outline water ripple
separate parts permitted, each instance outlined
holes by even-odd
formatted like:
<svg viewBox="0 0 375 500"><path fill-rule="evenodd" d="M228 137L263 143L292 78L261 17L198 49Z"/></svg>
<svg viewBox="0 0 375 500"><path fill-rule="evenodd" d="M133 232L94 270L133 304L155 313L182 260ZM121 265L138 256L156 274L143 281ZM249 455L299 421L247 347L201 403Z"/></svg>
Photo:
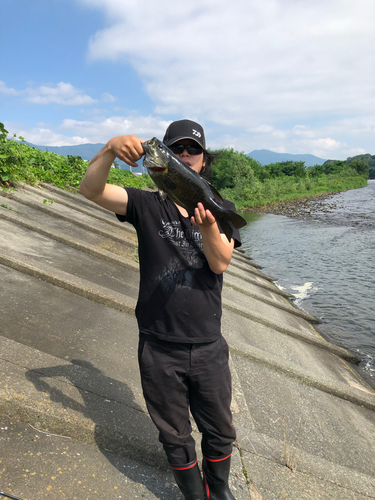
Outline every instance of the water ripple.
<svg viewBox="0 0 375 500"><path fill-rule="evenodd" d="M264 272L278 278L277 285L297 296L297 305L306 311L322 319L324 323L319 328L326 337L333 342L361 354L364 359L363 365L371 376L375 377L375 319L373 311L375 300L375 264L374 260L375 240L375 181L369 181L367 187L337 194L330 199L328 209L326 204L323 209L302 220L278 215L250 213L243 214L248 221L248 225L241 230L243 249L264 267Z"/></svg>

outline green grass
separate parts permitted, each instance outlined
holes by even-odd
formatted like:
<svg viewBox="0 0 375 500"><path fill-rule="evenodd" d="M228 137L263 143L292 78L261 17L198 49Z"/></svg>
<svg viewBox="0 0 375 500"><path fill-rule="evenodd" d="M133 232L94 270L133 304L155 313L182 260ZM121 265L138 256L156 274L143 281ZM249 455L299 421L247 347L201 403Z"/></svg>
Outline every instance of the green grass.
<svg viewBox="0 0 375 500"><path fill-rule="evenodd" d="M265 206L282 202L286 202L315 197L322 194L335 192L339 192L362 187L367 186L367 179L358 175L338 176L330 176L324 175L317 178L311 178L307 177L303 178L288 177L265 180L263 183L256 179L251 186L246 186L242 188L236 187L232 189L226 189L222 190L221 194L235 203L237 209L261 208Z"/></svg>

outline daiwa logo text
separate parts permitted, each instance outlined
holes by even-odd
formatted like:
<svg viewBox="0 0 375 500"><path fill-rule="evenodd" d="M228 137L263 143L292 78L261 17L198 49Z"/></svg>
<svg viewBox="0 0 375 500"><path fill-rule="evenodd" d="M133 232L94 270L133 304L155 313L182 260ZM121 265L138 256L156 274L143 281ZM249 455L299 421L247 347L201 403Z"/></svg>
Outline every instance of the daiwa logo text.
<svg viewBox="0 0 375 500"><path fill-rule="evenodd" d="M194 135L200 138L201 137L201 133L197 131L194 129L192 129L193 135Z"/></svg>

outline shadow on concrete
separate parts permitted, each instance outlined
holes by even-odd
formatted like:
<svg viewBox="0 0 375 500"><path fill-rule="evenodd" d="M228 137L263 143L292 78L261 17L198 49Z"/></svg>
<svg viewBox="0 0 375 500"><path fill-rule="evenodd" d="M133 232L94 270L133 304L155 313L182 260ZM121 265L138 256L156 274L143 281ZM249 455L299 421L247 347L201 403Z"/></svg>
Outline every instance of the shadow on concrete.
<svg viewBox="0 0 375 500"><path fill-rule="evenodd" d="M85 417L95 423L94 439L101 452L111 464L132 481L142 483L158 499L176 498L166 493L165 471L170 471L163 450L158 444L158 434L156 429L146 413L136 402L132 391L126 384L106 376L90 362L84 360L76 359L69 364L49 367L36 368L25 373L27 379L32 382L38 391L48 394L52 402L58 403L65 408L80 412ZM149 466L155 468L156 463L162 477L158 479L159 473L142 474ZM127 458L138 462L140 466L130 466L124 465ZM172 487L170 494L173 495Z"/></svg>

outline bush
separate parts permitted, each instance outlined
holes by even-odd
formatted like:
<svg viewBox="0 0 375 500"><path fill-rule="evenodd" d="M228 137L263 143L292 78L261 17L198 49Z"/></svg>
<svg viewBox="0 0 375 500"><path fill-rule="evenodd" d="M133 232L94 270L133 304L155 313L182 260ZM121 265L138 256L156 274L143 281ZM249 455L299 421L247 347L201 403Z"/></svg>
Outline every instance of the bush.
<svg viewBox="0 0 375 500"><path fill-rule="evenodd" d="M69 155L66 157L47 151L43 152L30 146L20 137L21 142L7 138L8 132L0 122L0 184L11 184L20 181L31 184L37 184L43 182L51 183L61 188L72 187L78 188L88 165L81 157ZM109 182L116 185L140 188L154 186L151 178L147 175L136 176L127 170L121 170L117 168L111 168L109 175ZM15 134L12 138L16 139Z"/></svg>

